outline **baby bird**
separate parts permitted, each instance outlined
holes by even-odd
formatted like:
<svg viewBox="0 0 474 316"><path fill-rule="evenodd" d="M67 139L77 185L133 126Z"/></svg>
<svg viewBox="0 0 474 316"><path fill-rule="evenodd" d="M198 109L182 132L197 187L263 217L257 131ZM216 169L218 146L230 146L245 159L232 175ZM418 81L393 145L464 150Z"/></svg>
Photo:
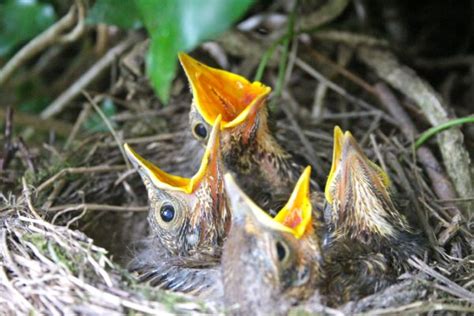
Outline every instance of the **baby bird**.
<svg viewBox="0 0 474 316"><path fill-rule="evenodd" d="M138 272L142 281L148 280L153 285L182 292L189 292L197 294L220 292L215 288L218 277L216 270L220 262L222 247L231 224L231 214L228 209L225 195L219 139L220 116L218 116L211 134L198 172L191 178L184 178L166 173L137 154L126 143L125 150L130 160L138 171L147 189L150 207L149 222L151 229L151 238L145 243L146 249L134 259L130 266L132 270Z"/></svg>
<svg viewBox="0 0 474 316"><path fill-rule="evenodd" d="M343 133L339 127L335 127L334 136L333 162L326 186L325 191L327 206L324 211L325 220L327 224L330 242L325 253L327 263L325 267L328 278L327 294L331 297L330 301L332 305L359 298L373 293L393 283L398 275L406 268L406 259L413 255L423 255L422 238L412 230L406 219L397 209L390 196L390 181L388 175L378 166L368 159L350 132Z"/></svg>
<svg viewBox="0 0 474 316"><path fill-rule="evenodd" d="M268 123L267 97L272 89L259 82L250 82L243 77L229 72L209 67L195 60L188 55L180 53L179 58L190 83L193 99L190 115L190 124L194 137L201 141L206 141L210 127L214 125L214 120L218 115L222 115L221 129L222 133L222 153L226 169L232 172L240 186L262 207L266 202L279 200L286 201L303 168L294 161L293 157L280 146L270 131Z"/></svg>
<svg viewBox="0 0 474 316"><path fill-rule="evenodd" d="M311 204L309 194L309 186L310 170L308 167L303 174L297 184L288 202L274 220L257 206L239 187L230 174L226 174L225 179L226 190L233 216L231 229L223 250L222 269L224 292L224 300L227 310L238 315L286 315L290 307L304 300L318 295L316 289L323 276L321 269L322 258L318 239L313 232L311 221Z"/></svg>

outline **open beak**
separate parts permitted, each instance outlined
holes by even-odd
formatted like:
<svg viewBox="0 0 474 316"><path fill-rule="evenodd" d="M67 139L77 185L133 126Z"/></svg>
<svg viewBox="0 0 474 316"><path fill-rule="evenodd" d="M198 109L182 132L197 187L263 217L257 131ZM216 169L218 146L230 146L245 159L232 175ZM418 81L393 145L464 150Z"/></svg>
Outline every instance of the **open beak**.
<svg viewBox="0 0 474 316"><path fill-rule="evenodd" d="M310 183L311 167L308 166L301 175L287 203L278 213L275 217L275 221L279 222L288 227L294 230L294 234L296 238L301 238L308 230L312 228L312 205L310 195Z"/></svg>
<svg viewBox="0 0 474 316"><path fill-rule="evenodd" d="M355 186L360 187L370 185L375 191L387 198L388 198L388 189L390 185L390 181L388 175L377 165L369 160L355 139L349 131L343 132L337 125L334 130L334 139L333 158L331 170L325 188L325 198L331 205L336 197L340 201L347 200L346 194L350 189L354 194ZM353 188L348 187L353 185Z"/></svg>
<svg viewBox="0 0 474 316"><path fill-rule="evenodd" d="M336 170L340 160L341 154L342 145L343 137L343 132L339 126L335 126L334 130L333 151L332 164L325 188L325 196L327 201L331 204L333 200L331 194L329 193L330 189L330 185L334 182L334 178L336 174Z"/></svg>
<svg viewBox="0 0 474 316"><path fill-rule="evenodd" d="M231 174L227 173L224 177L225 186L228 199L230 204L229 204L232 211L232 215L233 223L241 223L245 225L248 221L255 224L275 230L280 231L294 235L296 238L296 233L292 228L288 227L277 221L267 214L248 197L239 187Z"/></svg>
<svg viewBox="0 0 474 316"><path fill-rule="evenodd" d="M212 191L218 186L220 166L220 132L219 128L221 120L221 116L217 116L210 136L198 172L191 178L186 178L170 174L160 169L150 162L146 160L138 154L127 144L124 145L125 151L129 159L138 171L142 178L151 181L155 187L165 190L180 191L187 194L194 193L204 179L207 179Z"/></svg>
<svg viewBox="0 0 474 316"><path fill-rule="evenodd" d="M222 115L222 124L221 129L233 127L245 121L253 111L262 107L271 89L259 82L250 82L243 77L226 71L213 68L205 65L201 63L184 53L179 53L179 59L189 80L194 98L194 103L197 109L200 114L208 124L212 125L218 115Z"/></svg>

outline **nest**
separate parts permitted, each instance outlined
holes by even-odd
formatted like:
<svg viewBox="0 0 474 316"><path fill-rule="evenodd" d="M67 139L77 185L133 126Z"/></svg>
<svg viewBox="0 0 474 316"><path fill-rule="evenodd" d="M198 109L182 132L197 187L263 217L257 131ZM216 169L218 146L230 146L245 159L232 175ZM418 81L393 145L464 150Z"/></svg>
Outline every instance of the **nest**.
<svg viewBox="0 0 474 316"><path fill-rule="evenodd" d="M217 302L201 301L194 297L165 291L138 283L126 270L126 263L134 256L137 243L147 236L147 203L145 190L138 176L128 165L121 149L121 143L127 142L143 155L167 171L188 177L196 171L202 151L201 146L194 141L187 126L190 97L185 79L182 74L174 81L172 103L165 107L159 103L143 74L143 53L147 43L141 42L128 52L113 71L120 74L107 92L86 94L83 106L73 114L76 119L65 146L38 146L29 148L30 155L23 154L13 157L3 176L0 215L0 310L6 314L28 313L53 314L115 314L134 313L165 314L221 313L225 310ZM392 178L394 193L402 210L425 234L431 246L424 259L410 259L411 271L401 276L397 284L371 296L335 309L319 306L321 313L334 314L363 312L377 314L447 310L468 313L473 311L474 239L466 201L440 199L435 183L412 150L410 140L400 132L396 118L364 101L373 97L366 91L355 97L353 83L347 77L340 79L332 91L317 90L325 96L314 97L306 92L314 90L315 82L301 63L292 72L275 112L273 128L280 142L314 166L319 176L317 180L322 188L330 167L332 151L332 130L335 123L351 130L371 158L382 166ZM93 133L80 128L104 100L112 100L121 110L110 119L104 131ZM245 74L248 69L246 54L242 51L241 62L233 71ZM336 77L334 69L323 62L321 69L324 78ZM229 36L220 43L224 48L231 47L242 38ZM275 84L278 69L272 68L263 81ZM138 66L133 74L124 64L133 59ZM329 109L322 116L318 109L322 99ZM28 172L23 171L30 161L33 166ZM313 103L313 108L301 106Z"/></svg>

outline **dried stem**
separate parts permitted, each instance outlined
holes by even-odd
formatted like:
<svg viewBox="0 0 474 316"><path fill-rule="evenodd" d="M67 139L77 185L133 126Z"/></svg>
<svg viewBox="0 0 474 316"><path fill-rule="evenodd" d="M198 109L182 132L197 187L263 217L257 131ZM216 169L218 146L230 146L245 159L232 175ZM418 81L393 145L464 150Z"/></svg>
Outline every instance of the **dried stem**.
<svg viewBox="0 0 474 316"><path fill-rule="evenodd" d="M422 146L416 150L416 155L430 178L434 190L437 196L441 199L452 199L456 197L456 195L451 183L444 173L440 165L431 151L431 150L424 146ZM379 95L381 102L386 108L389 113L398 121L400 129L407 139L413 142L415 136L418 132L414 124L408 115L403 109L394 95L387 86L382 83L375 84L375 89ZM453 212L453 216L459 213L454 204L451 204Z"/></svg>
<svg viewBox="0 0 474 316"><path fill-rule="evenodd" d="M110 66L117 57L122 54L134 44L138 42L140 38L139 36L131 36L120 43L109 51L71 86L67 89L42 111L40 115L42 119L50 118L62 112L70 102L72 100L76 97L95 79L106 69Z"/></svg>
<svg viewBox="0 0 474 316"><path fill-rule="evenodd" d="M381 78L400 91L415 102L422 111L433 127L449 121L449 116L446 109L443 107L444 102L428 83L418 77L414 71L400 64L396 58L391 53L373 48L363 47L358 49L358 57L376 72ZM459 195L464 198L474 196L474 191L470 166L470 158L464 146L463 135L459 128L455 127L437 134L437 139L446 169ZM472 212L474 208L471 202L466 207L466 212Z"/></svg>
<svg viewBox="0 0 474 316"><path fill-rule="evenodd" d="M83 31L84 27L83 21L84 17L84 4L80 1L76 1L76 5L72 7L66 15L53 25L32 40L16 53L0 71L0 86L4 85L7 80L12 76L15 71L33 57L48 47L57 42L71 41L77 39ZM70 34L64 35L63 34L66 30L73 26L77 19L79 24L76 26Z"/></svg>

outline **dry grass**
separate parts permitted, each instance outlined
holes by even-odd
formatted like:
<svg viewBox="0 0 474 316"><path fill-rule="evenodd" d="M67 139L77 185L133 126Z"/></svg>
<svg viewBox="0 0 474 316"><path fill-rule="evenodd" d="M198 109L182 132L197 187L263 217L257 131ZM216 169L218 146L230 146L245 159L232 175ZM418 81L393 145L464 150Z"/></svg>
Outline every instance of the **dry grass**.
<svg viewBox="0 0 474 316"><path fill-rule="evenodd" d="M89 92L91 101L100 104L107 97L120 109L114 116L107 118L109 131L90 133L82 125L95 111L87 102L79 111L74 110L67 142L50 145L29 146L30 155L16 155L1 175L0 220L0 310L2 314L28 314L32 312L43 314L116 314L217 313L223 311L216 302L201 302L192 297L167 292L137 283L124 267L134 253L135 243L146 236L146 194L138 175L128 169L119 145L127 141L142 155L170 172L189 177L196 169L203 148L192 140L187 124L190 96L182 74L174 83L172 104L164 108L157 100L143 74L131 74L123 62L127 60L143 60L144 43L139 43L111 72L116 75L111 87L100 93ZM274 128L278 138L287 148L309 162L317 164L318 176L316 180L323 188L329 168L332 150L332 131L335 124L351 130L371 158L388 171L393 183L394 195L403 211L426 235L430 245L424 258L411 260L412 271L400 277L399 283L379 293L336 309L321 306L315 309L327 314L355 313L382 314L451 312L469 314L474 312L474 246L472 210L465 208L473 199L441 199L426 171L411 146L411 142L399 129L397 118L381 107L374 86L365 80L375 75L366 69L363 76L350 72L350 46L332 45L335 33L328 32L321 38L319 54L340 56L337 62L314 60L307 50L289 52L289 64L281 99L275 104L284 111L275 112ZM244 50L229 55L228 44L222 43L224 50L214 54L221 59L240 58L236 72L247 73L256 66L253 55ZM277 81L277 70L270 60L270 67L262 81L273 84ZM422 116L409 102L403 102L413 120L424 123ZM431 142L429 148L441 164L436 147ZM308 306L300 306L294 313L304 313ZM33 164L31 170L24 172L27 163ZM200 49L196 54L210 57ZM367 38L356 38L367 44ZM232 33L225 40L232 42ZM395 94L402 101L404 96Z"/></svg>

